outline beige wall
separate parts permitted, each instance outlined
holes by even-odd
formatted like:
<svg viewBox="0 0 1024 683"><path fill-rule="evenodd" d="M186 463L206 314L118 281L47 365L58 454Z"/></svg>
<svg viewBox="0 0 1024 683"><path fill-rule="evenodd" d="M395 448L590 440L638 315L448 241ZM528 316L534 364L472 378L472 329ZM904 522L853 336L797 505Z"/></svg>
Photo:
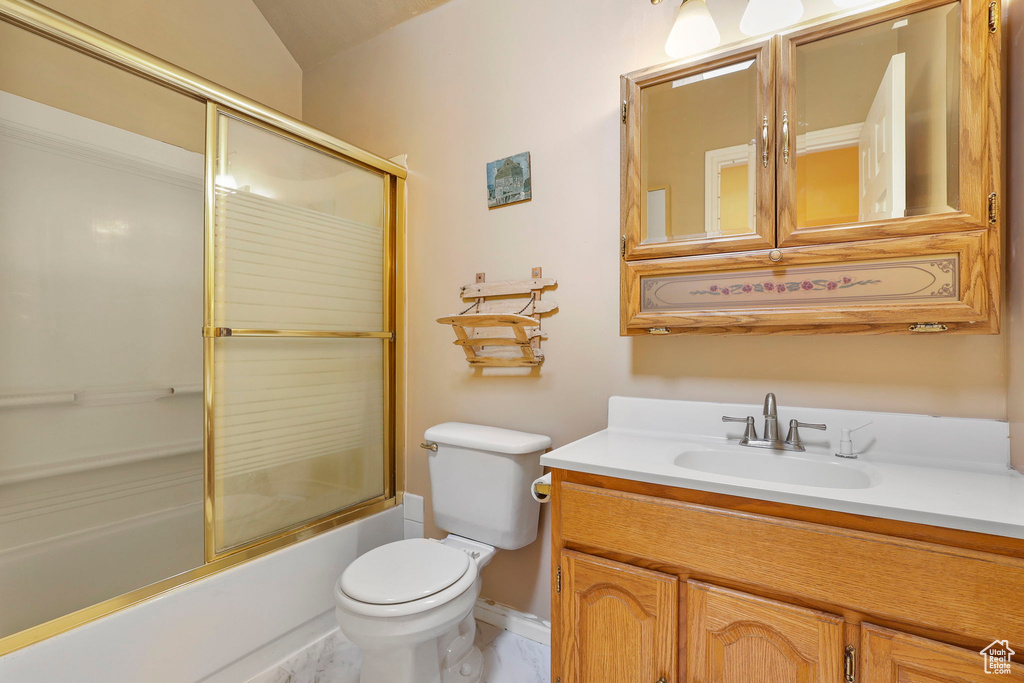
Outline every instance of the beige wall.
<svg viewBox="0 0 1024 683"><path fill-rule="evenodd" d="M556 447L605 427L607 396L615 394L701 400L758 402L767 390L778 393L783 414L787 404L993 418L1006 418L1006 352L1004 336L624 338L618 336L619 156L618 75L666 59L662 50L677 4L610 0L555 2L544 1L454 0L341 55L304 75L304 113L310 123L383 155L409 153L409 330L408 489L429 495L425 452L416 447L426 427L449 419L548 433ZM489 279L526 277L534 265L561 283L549 296L561 308L545 322L547 361L538 374L508 377L469 369L448 328L433 319L460 309L458 288L483 271ZM485 573L484 596L536 613L548 614L547 537L523 550L499 553ZM485 163L526 149L533 153L533 201L489 211L486 206Z"/></svg>
<svg viewBox="0 0 1024 683"><path fill-rule="evenodd" d="M252 0L41 0L42 4L222 85L295 117L301 117L302 71Z"/></svg>
<svg viewBox="0 0 1024 683"><path fill-rule="evenodd" d="M301 116L301 70L250 0L186 0L172 3L147 0L49 0L49 6L144 50L292 115ZM196 152L204 151L205 109L203 103L7 23L0 22L0 89L5 91Z"/></svg>
<svg viewBox="0 0 1024 683"><path fill-rule="evenodd" d="M1024 271L1018 262L1024 255L1024 200L1019 190L1024 184L1024 117L1020 113L1024 108L1024 89L1020 85L1024 80L1024 1L1009 2L1009 16L1004 28L1007 35L1009 52L1004 90L1008 100L1006 120L1007 130L1007 174L1004 194L1006 200L1002 209L1011 229L1007 251L1009 263L1014 264L1009 270L1009 291L1007 313L1007 332L1014 341L1009 346L1009 372L1008 417L1010 424L1012 462L1018 470L1024 471Z"/></svg>

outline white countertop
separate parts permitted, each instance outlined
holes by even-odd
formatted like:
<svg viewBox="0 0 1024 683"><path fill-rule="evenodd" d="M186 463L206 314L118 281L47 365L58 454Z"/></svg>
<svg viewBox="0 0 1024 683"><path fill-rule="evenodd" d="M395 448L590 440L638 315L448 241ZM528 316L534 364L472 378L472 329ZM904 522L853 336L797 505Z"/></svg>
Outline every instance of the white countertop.
<svg viewBox="0 0 1024 683"><path fill-rule="evenodd" d="M805 434L807 453L786 453L738 446L737 425L723 427L719 416L755 414L760 432L760 406L737 405L613 397L610 402L609 428L549 452L540 459L543 466L829 510L1024 539L1024 476L1008 468L1008 448L1004 434L1005 422L783 407L778 408L780 425L786 425L789 418L829 421L829 430L814 441ZM799 458L857 470L869 476L872 484L863 488L829 488L744 478L740 474L718 474L682 467L673 462L682 452L708 449L725 453L757 454L765 458ZM873 418L874 434L857 433L868 446L856 461L836 458L833 454L840 427L856 427ZM699 421L718 434L693 435ZM883 449L885 443L898 443L902 452L894 453ZM928 430L919 440L914 436L920 429ZM917 443L927 446L914 452Z"/></svg>

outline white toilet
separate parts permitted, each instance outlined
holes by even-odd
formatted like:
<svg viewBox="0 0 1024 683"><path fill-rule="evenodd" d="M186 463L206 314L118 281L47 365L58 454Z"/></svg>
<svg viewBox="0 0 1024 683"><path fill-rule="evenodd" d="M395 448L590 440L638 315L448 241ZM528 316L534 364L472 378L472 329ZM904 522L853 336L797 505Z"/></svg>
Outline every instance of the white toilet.
<svg viewBox="0 0 1024 683"><path fill-rule="evenodd" d="M538 458L550 445L550 437L478 425L450 422L427 429L425 437L432 450L428 455L435 524L450 533L444 540L410 539L383 545L357 558L344 572L335 586L337 620L344 635L362 649L363 661L360 683L479 683L482 672L482 654L473 644L476 629L472 611L480 591L480 573L499 548L512 550L531 544L537 536L539 505L530 495L531 482L543 472Z"/></svg>

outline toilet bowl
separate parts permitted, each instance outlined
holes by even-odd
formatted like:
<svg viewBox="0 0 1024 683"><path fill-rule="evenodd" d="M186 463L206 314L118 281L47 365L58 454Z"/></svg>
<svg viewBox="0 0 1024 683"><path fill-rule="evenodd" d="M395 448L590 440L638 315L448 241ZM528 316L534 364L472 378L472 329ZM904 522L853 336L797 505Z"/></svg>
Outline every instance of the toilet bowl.
<svg viewBox="0 0 1024 683"><path fill-rule="evenodd" d="M365 554L352 563L335 585L337 620L342 631L363 653L360 683L479 683L482 672L482 656L473 643L476 631L473 610L480 591L480 571L495 553L494 547L451 535L443 541L412 539L387 544Z"/></svg>
<svg viewBox="0 0 1024 683"><path fill-rule="evenodd" d="M551 443L547 436L461 423L445 423L426 430L434 521L450 534L443 540L411 539L390 543L365 553L350 564L335 585L336 615L342 633L363 651L360 683L480 683L483 657L474 643L476 629L472 611L480 592L480 574L498 548L515 550L536 540L540 505L530 495L529 485L541 472L539 456Z"/></svg>

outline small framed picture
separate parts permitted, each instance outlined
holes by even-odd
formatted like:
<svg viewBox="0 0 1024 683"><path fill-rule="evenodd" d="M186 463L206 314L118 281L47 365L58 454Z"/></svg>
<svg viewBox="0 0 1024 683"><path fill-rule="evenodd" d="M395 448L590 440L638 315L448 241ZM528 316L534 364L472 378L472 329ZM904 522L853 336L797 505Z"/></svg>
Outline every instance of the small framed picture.
<svg viewBox="0 0 1024 683"><path fill-rule="evenodd" d="M495 208L530 200L532 196L532 188L530 162L530 152L523 152L487 164L488 208Z"/></svg>

